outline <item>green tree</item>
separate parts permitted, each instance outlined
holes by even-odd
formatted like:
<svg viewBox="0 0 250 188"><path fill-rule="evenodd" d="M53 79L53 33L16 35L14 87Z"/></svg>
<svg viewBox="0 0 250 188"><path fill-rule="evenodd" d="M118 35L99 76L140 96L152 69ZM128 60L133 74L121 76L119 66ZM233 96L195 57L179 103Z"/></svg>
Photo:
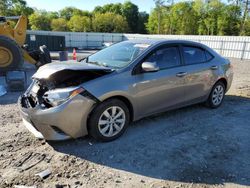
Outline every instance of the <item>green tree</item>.
<svg viewBox="0 0 250 188"><path fill-rule="evenodd" d="M207 4L206 9L206 14L204 18L204 23L206 30L205 28L205 33L202 34L211 35L217 35L218 31L218 18L221 16L223 7L226 6L219 0L212 0Z"/></svg>
<svg viewBox="0 0 250 188"><path fill-rule="evenodd" d="M65 8L59 11L59 13L60 17L61 17L67 20L70 20L74 15L83 16L83 12L81 10L74 7L65 7Z"/></svg>
<svg viewBox="0 0 250 188"><path fill-rule="evenodd" d="M179 2L181 3L177 3L172 6L170 15L171 29L174 35L175 34L196 34L197 28L197 18L194 10L192 6L192 3L188 2Z"/></svg>
<svg viewBox="0 0 250 188"><path fill-rule="evenodd" d="M50 20L47 15L47 12L43 11L41 11L37 12L39 11L35 12L29 16L29 22L32 30L51 30L50 24Z"/></svg>
<svg viewBox="0 0 250 188"><path fill-rule="evenodd" d="M94 15L92 23L93 25L93 31L96 32L108 32L110 33L115 32L119 32L119 33L128 31L128 25L126 20L120 15L108 12L102 14L98 13Z"/></svg>
<svg viewBox="0 0 250 188"><path fill-rule="evenodd" d="M173 20L171 18L171 12L172 14L171 9L173 7L169 6L164 6L162 9L162 13L163 17L161 23L162 26L160 27L162 28L161 31L162 34L175 34L173 30L174 30L173 25Z"/></svg>
<svg viewBox="0 0 250 188"><path fill-rule="evenodd" d="M9 6L10 8L10 2L7 0L0 0L0 15L4 16L8 16L10 13Z"/></svg>
<svg viewBox="0 0 250 188"><path fill-rule="evenodd" d="M149 16L148 22L146 25L149 33L170 34L188 34L211 35L239 35L239 33L245 35L249 28L246 26L248 22L247 21L249 16L245 16L249 14L246 8L249 0L233 0L233 4L225 4L220 0L211 0L207 2L203 0L195 0L191 2L182 2L166 6L163 0L155 0L156 6L152 11ZM245 15L244 17L244 12L247 12ZM244 24L242 23L246 20Z"/></svg>
<svg viewBox="0 0 250 188"><path fill-rule="evenodd" d="M95 14L100 13L98 14L108 13L112 13L123 16L126 20L129 26L129 28L128 32L139 33L146 33L146 29L145 24L146 23L148 18L148 14L143 13L139 13L137 5L134 4L129 1L127 1L123 4L119 3L112 4L114 3L107 4L101 7L101 6L96 6L93 12Z"/></svg>
<svg viewBox="0 0 250 188"><path fill-rule="evenodd" d="M250 1L248 0L243 0L239 1L241 2L243 9L242 7L243 11L243 16L241 21L240 32L241 35L246 35L246 33L249 33L248 28L249 30L248 25L249 17Z"/></svg>
<svg viewBox="0 0 250 188"><path fill-rule="evenodd" d="M49 19L49 20L58 19L59 17L59 13L55 11L50 11L52 12L47 12L46 14Z"/></svg>
<svg viewBox="0 0 250 188"><path fill-rule="evenodd" d="M33 13L33 9L27 6L27 5L26 1L22 0L0 0L0 15L5 16L15 16L24 15L28 16L32 14Z"/></svg>
<svg viewBox="0 0 250 188"><path fill-rule="evenodd" d="M55 18L57 19L52 19L51 24L52 31L67 31L69 30L67 25L67 21L63 18Z"/></svg>
<svg viewBox="0 0 250 188"><path fill-rule="evenodd" d="M117 4L110 3L112 4L107 4L102 7L102 13L106 13L109 12L121 15L122 13L122 4L120 3L115 3Z"/></svg>
<svg viewBox="0 0 250 188"><path fill-rule="evenodd" d="M146 25L147 30L150 34L154 34L158 33L159 34L160 32L159 27L158 23L159 25L158 18L158 11L157 13L156 9L153 9L150 14L149 17L148 21Z"/></svg>
<svg viewBox="0 0 250 188"><path fill-rule="evenodd" d="M195 0L193 4L193 8L195 12L197 19L197 24L198 29L197 34L201 35L206 33L206 27L204 21L204 20L206 17L206 12L205 8L206 4L203 0Z"/></svg>
<svg viewBox="0 0 250 188"><path fill-rule="evenodd" d="M142 34L146 34L147 32L146 25L148 21L149 17L149 14L145 12L140 12L138 16L138 21L137 32Z"/></svg>
<svg viewBox="0 0 250 188"><path fill-rule="evenodd" d="M35 10L27 6L26 1L24 0L0 0L0 15L6 16L23 15L27 15L29 18L29 28L36 30L44 30L63 31L72 30L70 31L83 32L93 31L100 32L123 32L142 33L165 34L188 34L211 35L250 35L250 17L249 12L250 4L250 0L228 0L228 3L223 3L223 0L211 0L207 1L203 0L194 0L176 3L176 5L173 0L154 0L155 4L155 8L151 12L149 16L146 12L139 12L137 5L134 4L129 1L125 1L123 4L119 3L110 3L103 6L97 6L92 12L86 11L73 7L67 7L57 12L50 12ZM11 25L15 25L15 21L10 21Z"/></svg>
<svg viewBox="0 0 250 188"><path fill-rule="evenodd" d="M92 13L88 11L81 11L81 16L83 16L92 17Z"/></svg>
<svg viewBox="0 0 250 188"><path fill-rule="evenodd" d="M91 31L91 19L89 17L85 16L73 15L75 16L72 16L68 23L68 27L69 27L71 31L76 32L87 32Z"/></svg>
<svg viewBox="0 0 250 188"><path fill-rule="evenodd" d="M108 12L117 14L122 15L122 11L123 5L120 3L109 3L111 4L107 4L103 6L96 6L93 12L94 13L108 13Z"/></svg>
<svg viewBox="0 0 250 188"><path fill-rule="evenodd" d="M228 6L224 6L221 13L218 18L218 35L239 35L240 27L240 21L241 11L239 6L233 5L226 5Z"/></svg>
<svg viewBox="0 0 250 188"><path fill-rule="evenodd" d="M101 6L96 6L93 11L93 14L101 13L105 13L103 7Z"/></svg>
<svg viewBox="0 0 250 188"><path fill-rule="evenodd" d="M122 14L125 18L127 21L129 27L129 31L133 33L137 33L137 28L139 16L138 16L139 14L138 7L134 4L129 1L127 1L123 4L122 9Z"/></svg>
<svg viewBox="0 0 250 188"><path fill-rule="evenodd" d="M28 16L32 14L33 12L34 14L34 10L32 8L28 7L26 1L20 0L14 0L11 2L13 2L12 6L11 11L13 15L24 15Z"/></svg>
<svg viewBox="0 0 250 188"><path fill-rule="evenodd" d="M148 22L146 25L148 32L152 34L172 34L172 25L170 16L171 10L170 12L171 8L170 6L162 6L160 12L161 10L161 17L159 20L159 9L156 8L152 10L151 14L149 16Z"/></svg>
<svg viewBox="0 0 250 188"><path fill-rule="evenodd" d="M245 30L244 35L246 36L250 36L250 17L247 17L247 19L245 25Z"/></svg>
<svg viewBox="0 0 250 188"><path fill-rule="evenodd" d="M155 7L156 5L154 12L155 10L155 14L157 18L156 17L157 21L157 30L158 32L156 33L160 34L162 29L161 29L163 17L163 9L165 1L166 0L154 0L155 4Z"/></svg>
<svg viewBox="0 0 250 188"><path fill-rule="evenodd" d="M155 0L155 7L149 17L148 24L145 25L147 25L147 29L150 33L159 34L174 34L173 31L173 26L171 16L171 9L173 5L174 1L168 0L169 1L161 0ZM171 2L171 5L167 5L164 3L168 2L167 3Z"/></svg>

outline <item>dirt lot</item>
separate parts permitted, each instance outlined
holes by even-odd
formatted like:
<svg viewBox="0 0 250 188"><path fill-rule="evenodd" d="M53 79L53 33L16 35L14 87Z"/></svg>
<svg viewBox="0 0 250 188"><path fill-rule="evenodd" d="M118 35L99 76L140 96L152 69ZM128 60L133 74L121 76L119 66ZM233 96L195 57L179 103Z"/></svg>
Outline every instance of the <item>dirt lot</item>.
<svg viewBox="0 0 250 188"><path fill-rule="evenodd" d="M43 140L38 140L26 130L22 124L16 103L19 93L12 93L0 98L0 180L0 187L12 187L16 185L21 185L43 187L141 187L186 187L190 188L203 187L244 187L250 186L250 70L250 61L242 61L233 60L235 75L232 87L225 98L224 104L219 109L213 110L207 108L202 105L197 105L165 113L152 117L146 118L132 124L126 133L119 139L110 143L98 143L89 137L75 140L48 143ZM47 169L52 172L46 179L42 179L35 174Z"/></svg>

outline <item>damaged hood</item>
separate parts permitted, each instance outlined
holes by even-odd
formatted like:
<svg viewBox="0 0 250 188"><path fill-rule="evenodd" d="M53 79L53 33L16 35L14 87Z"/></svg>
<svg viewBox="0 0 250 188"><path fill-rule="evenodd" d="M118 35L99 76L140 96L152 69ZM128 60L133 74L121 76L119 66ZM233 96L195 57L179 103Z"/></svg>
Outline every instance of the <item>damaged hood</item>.
<svg viewBox="0 0 250 188"><path fill-rule="evenodd" d="M84 62L69 61L65 61L67 62L58 62L47 64L39 68L37 72L32 76L32 78L41 79L46 79L48 78L55 73L66 70L81 71L85 70L86 71L96 71L100 70L109 72L113 70L112 69L107 67L100 66L92 64L82 63Z"/></svg>

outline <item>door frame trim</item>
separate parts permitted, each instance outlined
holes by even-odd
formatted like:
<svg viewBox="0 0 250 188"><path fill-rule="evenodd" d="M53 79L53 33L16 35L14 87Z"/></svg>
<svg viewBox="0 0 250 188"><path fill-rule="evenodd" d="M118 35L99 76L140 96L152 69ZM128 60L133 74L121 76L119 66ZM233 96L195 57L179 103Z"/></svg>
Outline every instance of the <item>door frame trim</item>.
<svg viewBox="0 0 250 188"><path fill-rule="evenodd" d="M143 63L146 58L147 58L156 51L162 48L167 47L176 47L178 50L179 55L180 59L180 65L168 68L161 69L158 71L156 72L162 71L160 70L165 70L174 68L178 67L185 66L184 60L182 55L181 48L181 44L179 43L173 43L169 44L162 44L156 47L147 53L133 68L132 72L130 73L133 75L135 75L147 73L148 72L144 72L139 68L142 63ZM149 71L148 73L150 73Z"/></svg>

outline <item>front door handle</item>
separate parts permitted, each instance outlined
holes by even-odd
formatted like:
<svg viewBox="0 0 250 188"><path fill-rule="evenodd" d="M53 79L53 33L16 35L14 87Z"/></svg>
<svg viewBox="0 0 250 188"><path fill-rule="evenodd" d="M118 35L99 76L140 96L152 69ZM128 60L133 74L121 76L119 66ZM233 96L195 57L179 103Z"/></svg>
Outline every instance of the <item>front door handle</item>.
<svg viewBox="0 0 250 188"><path fill-rule="evenodd" d="M183 77L187 75L187 72L180 72L175 75L178 77Z"/></svg>
<svg viewBox="0 0 250 188"><path fill-rule="evenodd" d="M210 68L213 70L217 70L218 68L218 66L211 66Z"/></svg>

